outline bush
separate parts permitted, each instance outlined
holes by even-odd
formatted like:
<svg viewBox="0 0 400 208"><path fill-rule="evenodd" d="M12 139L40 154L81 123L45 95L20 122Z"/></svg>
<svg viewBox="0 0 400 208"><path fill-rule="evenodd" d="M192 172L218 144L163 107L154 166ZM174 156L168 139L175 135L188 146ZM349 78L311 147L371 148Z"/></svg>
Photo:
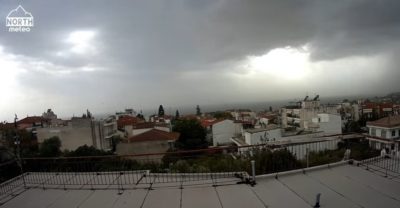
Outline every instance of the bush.
<svg viewBox="0 0 400 208"><path fill-rule="evenodd" d="M60 139L56 136L55 136L45 140L44 141L40 146L39 151L39 155L42 157L57 157L61 155L61 149L60 151L61 143Z"/></svg>

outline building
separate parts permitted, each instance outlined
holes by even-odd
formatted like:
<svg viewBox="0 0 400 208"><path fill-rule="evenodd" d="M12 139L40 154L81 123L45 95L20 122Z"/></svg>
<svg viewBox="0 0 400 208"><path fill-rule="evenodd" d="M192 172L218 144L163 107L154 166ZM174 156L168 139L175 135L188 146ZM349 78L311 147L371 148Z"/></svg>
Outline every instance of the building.
<svg viewBox="0 0 400 208"><path fill-rule="evenodd" d="M126 125L124 128L124 134L125 138L129 138L136 135L149 131L153 129L156 129L167 132L171 132L171 125L169 124L162 123L148 122L145 122L141 123L136 123L132 125Z"/></svg>
<svg viewBox="0 0 400 208"><path fill-rule="evenodd" d="M63 126L67 125L67 122L64 120L57 118L57 115L51 110L53 109L48 109L47 111L42 114L42 118L49 122L46 123L50 126Z"/></svg>
<svg viewBox="0 0 400 208"><path fill-rule="evenodd" d="M398 152L400 149L399 143L400 145L400 115L395 116L390 116L379 119L375 121L367 122L367 126L369 130L367 137L368 141L369 139L370 146L376 149L382 149L384 148L394 153Z"/></svg>
<svg viewBox="0 0 400 208"><path fill-rule="evenodd" d="M206 139L214 145L212 146L220 146L230 144L232 143L231 138L241 136L243 131L243 128L242 123L238 122L234 122L233 120L227 119L218 120L216 119L205 119L201 121L201 125L206 129L207 133Z"/></svg>
<svg viewBox="0 0 400 208"><path fill-rule="evenodd" d="M282 136L282 129L277 126L278 125L269 125L264 128L253 129L249 129L245 130L244 135L245 141L247 145L253 145L266 143L271 141L275 141L279 140Z"/></svg>
<svg viewBox="0 0 400 208"><path fill-rule="evenodd" d="M295 105L291 105L281 109L281 122L282 128L297 128L307 130L315 130L315 122L313 122L313 119L318 118L318 114L331 114L338 115L337 105L321 105L320 102L318 94L314 99L309 100L307 95L304 100L299 102L296 102Z"/></svg>
<svg viewBox="0 0 400 208"><path fill-rule="evenodd" d="M33 128L46 126L49 124L49 120L44 118L40 116L27 116L26 118L22 119L17 122L19 130L20 129L32 130Z"/></svg>
<svg viewBox="0 0 400 208"><path fill-rule="evenodd" d="M117 145L116 152L117 154L122 155L130 154L130 155L158 153L164 153L171 149L175 148L175 143L179 138L180 134L176 132L166 132L161 130L155 129L150 130L133 136L127 139L125 139ZM161 161L162 157L159 155L153 156L149 155L147 156L140 157L140 159L151 159L151 161Z"/></svg>
<svg viewBox="0 0 400 208"><path fill-rule="evenodd" d="M355 103L345 102L339 104L339 108L338 110L341 116L343 121L347 122L348 121L359 121L360 117L360 108L359 104Z"/></svg>
<svg viewBox="0 0 400 208"><path fill-rule="evenodd" d="M323 132L324 135L342 134L342 121L341 116L337 115L324 113L319 113L316 117L312 118L312 122L310 126L309 124L309 129L311 129L313 133L314 132Z"/></svg>
<svg viewBox="0 0 400 208"><path fill-rule="evenodd" d="M37 128L36 131L39 144L43 142L44 140L54 136L57 136L61 141L61 150L74 150L80 146L85 145L89 146L93 146L99 149L110 150L112 149L112 137L118 135L117 128L117 123L114 117L110 117L106 119L96 121L91 118L86 118L74 117L69 121L67 121L67 125L63 126L46 126L42 128Z"/></svg>
<svg viewBox="0 0 400 208"><path fill-rule="evenodd" d="M116 117L115 116L111 116L107 118L97 121L92 121L92 135L94 143L93 146L99 149L108 150L113 150L113 137L115 137L119 135L117 125Z"/></svg>
<svg viewBox="0 0 400 208"><path fill-rule="evenodd" d="M125 111L116 112L115 114L117 118L117 120L118 120L120 116L129 116L134 117L138 114L137 113L135 110L131 109L125 109Z"/></svg>
<svg viewBox="0 0 400 208"><path fill-rule="evenodd" d="M228 110L227 112L231 113L232 117L236 120L234 121L240 121L254 125L256 121L256 113L248 109L239 109L235 110Z"/></svg>
<svg viewBox="0 0 400 208"><path fill-rule="evenodd" d="M36 129L38 142L40 144L45 140L54 136L56 136L60 139L61 143L61 150L74 150L80 146L85 145L89 146L93 146L95 143L93 136L94 131L92 121L92 119L88 118L84 118L72 117L66 126L50 126Z"/></svg>
<svg viewBox="0 0 400 208"><path fill-rule="evenodd" d="M393 114L393 103L389 102L378 103L376 102L363 102L361 105L361 109L362 117L368 120L382 118Z"/></svg>

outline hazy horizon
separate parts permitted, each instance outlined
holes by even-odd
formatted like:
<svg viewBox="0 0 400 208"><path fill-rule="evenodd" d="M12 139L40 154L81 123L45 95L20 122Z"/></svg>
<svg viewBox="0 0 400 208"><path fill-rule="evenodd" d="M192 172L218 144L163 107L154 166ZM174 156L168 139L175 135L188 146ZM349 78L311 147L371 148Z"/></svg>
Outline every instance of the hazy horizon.
<svg viewBox="0 0 400 208"><path fill-rule="evenodd" d="M273 107L274 110L278 108L283 107L290 104L290 102L300 101L307 95L305 94L303 98L299 96L291 99L268 101L239 102L226 103L212 104L198 104L200 107L203 113L208 112L222 111L230 109L236 109L243 108L252 110L258 112L265 110L268 110L269 106ZM196 113L196 106L197 104L184 106L172 106L161 103L150 107L141 109L134 106L124 106L110 111L104 112L93 111L93 109L87 108L93 115L95 119L105 118L106 116L115 115L116 112L124 111L125 109L132 108L139 113L142 109L143 114L147 117L153 114L157 114L159 105L163 105L166 115L175 115L177 109L181 115L194 114ZM341 101L344 99L362 99L371 98L376 96L381 97L390 93L386 93L378 95L363 95L341 96L324 97L320 94L321 104L336 103ZM70 114L61 111L56 107L51 109L57 114L58 118L65 119L69 119L73 116L79 117L86 112L87 109L85 108L80 111L74 112ZM29 112L25 114L20 112L16 112L18 119L22 119L28 116L41 116L48 108L43 108L42 112ZM7 119L1 119L0 121L12 122L14 118L15 114L11 112ZM309 95L311 99L315 95Z"/></svg>

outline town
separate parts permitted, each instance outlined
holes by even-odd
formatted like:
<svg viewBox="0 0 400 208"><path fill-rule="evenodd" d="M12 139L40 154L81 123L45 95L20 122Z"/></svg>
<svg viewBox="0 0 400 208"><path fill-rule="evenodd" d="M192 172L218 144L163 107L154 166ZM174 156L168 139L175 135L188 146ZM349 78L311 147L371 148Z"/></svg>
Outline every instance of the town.
<svg viewBox="0 0 400 208"><path fill-rule="evenodd" d="M371 147L378 150L386 149L387 154L399 155L399 141L400 125L399 121L400 105L390 99L375 101L363 100L345 101L335 104L321 104L319 95L311 98L307 96L303 99L274 110L271 106L260 112L255 112L249 109L232 109L213 112L201 112L200 106L195 107L193 114L181 115L177 109L175 115L166 115L163 106L159 105L158 114L146 117L132 109L126 109L102 119L96 119L89 110L80 117L73 117L67 120L59 119L52 109L48 109L40 116L28 116L20 120L16 117L13 123L0 123L0 144L16 154L17 146L22 157L53 157L62 156L83 147L91 148L111 154L124 155L138 155L149 154L148 158L162 155L167 152L185 150L205 149L212 150L235 147L235 153L248 151L252 145L259 145L266 144L271 145L300 144L310 142L321 142L330 139L366 139ZM50 140L57 140L59 147L51 154L41 151Z"/></svg>

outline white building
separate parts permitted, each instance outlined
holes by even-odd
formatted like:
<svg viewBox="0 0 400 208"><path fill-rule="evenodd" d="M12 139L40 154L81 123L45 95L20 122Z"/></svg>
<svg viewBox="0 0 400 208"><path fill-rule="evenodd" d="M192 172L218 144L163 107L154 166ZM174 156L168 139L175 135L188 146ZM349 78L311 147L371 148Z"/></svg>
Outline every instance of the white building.
<svg viewBox="0 0 400 208"><path fill-rule="evenodd" d="M236 136L241 135L241 134L243 130L241 123L235 123L234 121L227 119L219 121L218 121L212 124L211 127L212 136L213 146L225 145L226 144L232 143L231 138Z"/></svg>
<svg viewBox="0 0 400 208"><path fill-rule="evenodd" d="M313 99L309 101L308 96L302 101L295 104L297 105L288 106L281 109L281 123L283 128L291 127L295 127L300 129L309 130L315 130L315 122L313 122L313 118L318 118L318 114L335 114L339 115L337 108L337 105L321 105L320 103L319 96L317 96Z"/></svg>
<svg viewBox="0 0 400 208"><path fill-rule="evenodd" d="M314 128L314 132L323 132L323 134L328 135L337 134L341 134L342 132L342 121L341 116L337 115L322 113L324 114L317 114L317 117L312 118L312 121L313 125L309 125L309 128L313 127Z"/></svg>
<svg viewBox="0 0 400 208"><path fill-rule="evenodd" d="M367 136L368 141L369 139L370 146L376 149L381 149L385 148L393 152L398 152L400 149L400 144L399 146L400 140L400 114L395 116L391 116L376 120L376 121L367 122L367 126L369 130L369 134Z"/></svg>
<svg viewBox="0 0 400 208"><path fill-rule="evenodd" d="M90 118L80 118L74 117L68 123L68 125L64 126L52 126L41 128L37 128L36 132L39 144L43 142L44 140L57 135L61 142L61 150L74 150L80 146L86 145L95 147L98 149L110 150L112 147L112 142L111 137L118 135L117 129L117 125L116 121L114 117L110 117L106 119L97 121L93 120Z"/></svg>
<svg viewBox="0 0 400 208"><path fill-rule="evenodd" d="M263 128L253 129L249 129L245 130L244 134L244 138L247 145L252 145L261 144L265 143L279 140L282 136L282 129L280 128L276 125L268 125L267 127Z"/></svg>

